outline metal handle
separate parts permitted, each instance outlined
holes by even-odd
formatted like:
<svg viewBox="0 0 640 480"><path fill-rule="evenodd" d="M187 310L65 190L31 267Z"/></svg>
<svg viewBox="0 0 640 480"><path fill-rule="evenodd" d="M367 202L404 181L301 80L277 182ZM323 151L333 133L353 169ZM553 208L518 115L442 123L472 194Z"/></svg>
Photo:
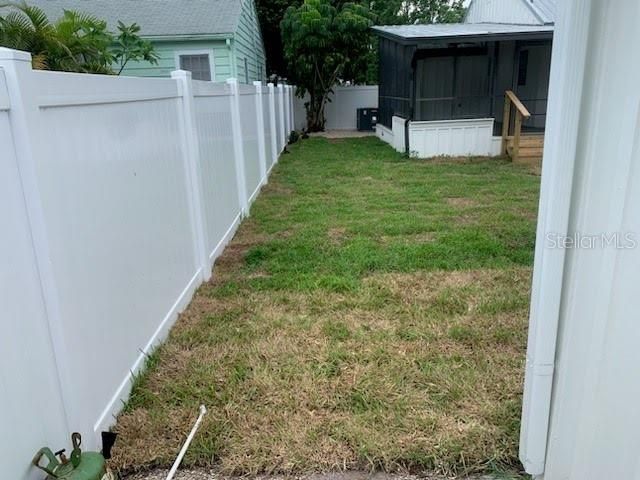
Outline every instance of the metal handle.
<svg viewBox="0 0 640 480"><path fill-rule="evenodd" d="M81 451L80 447L81 443L81 434L75 431L72 435L72 441L73 449L71 455L70 460L74 468L78 467L80 463L81 459Z"/></svg>
<svg viewBox="0 0 640 480"><path fill-rule="evenodd" d="M53 453L49 448L45 447L39 450L36 454L32 460L32 464L39 469L43 471L54 478L58 478L54 471L60 464ZM40 461L44 455L47 459L48 463L46 467L40 465Z"/></svg>
<svg viewBox="0 0 640 480"><path fill-rule="evenodd" d="M81 434L77 432L73 432L75 433L72 433L72 444L74 449L76 449L80 448L81 442Z"/></svg>

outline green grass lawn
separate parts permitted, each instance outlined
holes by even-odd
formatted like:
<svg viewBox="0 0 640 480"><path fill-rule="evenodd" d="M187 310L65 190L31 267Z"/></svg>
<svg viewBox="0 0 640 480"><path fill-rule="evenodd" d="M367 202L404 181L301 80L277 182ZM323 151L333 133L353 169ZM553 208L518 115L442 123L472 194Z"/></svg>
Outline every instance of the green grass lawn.
<svg viewBox="0 0 640 480"><path fill-rule="evenodd" d="M280 162L235 238L215 265L213 282L202 286L164 344L149 358L147 371L136 381L130 400L118 420L119 441L114 460L120 468L130 470L171 463L203 402L210 410L185 460L186 465L212 467L227 474L280 473L291 474L356 468L455 474L517 470L517 449L528 304L539 178L503 160L418 161L406 159L375 138L336 140L315 138L296 143Z"/></svg>

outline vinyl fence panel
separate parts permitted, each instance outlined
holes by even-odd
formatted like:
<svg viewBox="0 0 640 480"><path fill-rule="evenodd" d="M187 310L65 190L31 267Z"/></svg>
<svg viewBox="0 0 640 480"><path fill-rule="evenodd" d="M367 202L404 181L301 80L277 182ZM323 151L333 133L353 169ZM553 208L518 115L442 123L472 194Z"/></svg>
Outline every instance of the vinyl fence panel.
<svg viewBox="0 0 640 480"><path fill-rule="evenodd" d="M378 108L378 85L358 85L356 86L334 86L333 93L329 97L329 101L325 107L325 128L329 130L356 130L357 126L357 108ZM294 117L294 125L295 129L299 129L306 128L306 111L303 103L310 101L308 94L303 98L295 98L292 107L292 113Z"/></svg>
<svg viewBox="0 0 640 480"><path fill-rule="evenodd" d="M243 148L244 152L246 189L248 197L248 202L251 203L257 194L262 180L261 176L260 161L257 126L257 115L255 99L255 87L247 85L240 85L239 92L240 113L241 119Z"/></svg>
<svg viewBox="0 0 640 480"><path fill-rule="evenodd" d="M325 112L327 121L326 128L331 129L344 130L353 130L357 128L357 108L378 108L378 86L373 86L354 86L334 87L334 93L330 98L331 101L327 105Z"/></svg>
<svg viewBox="0 0 640 480"><path fill-rule="evenodd" d="M272 124L270 110L270 99L269 97L270 91L268 87L261 87L262 89L263 117L264 129L265 135L264 133L265 151L267 172L269 172L274 162L274 153L272 143Z"/></svg>
<svg viewBox="0 0 640 480"><path fill-rule="evenodd" d="M282 133L284 130L284 116L282 92L282 85L280 85L275 89L276 124L276 137L278 144L278 151L281 152L284 147L284 137Z"/></svg>
<svg viewBox="0 0 640 480"><path fill-rule="evenodd" d="M0 47L0 219L4 229L0 239L0 298L4 309L0 322L0 422L10 433L0 444L7 461L2 465L9 478L21 480L41 477L28 469L29 458L43 445L65 445L70 431L81 431L86 448L97 449L100 431L110 428L129 393L133 376L143 367L145 358L164 337L200 283L211 275L211 265L233 235L285 143L274 147L278 103L280 126L289 106L268 87L191 81L189 72L175 72L172 79L135 78L40 71L32 71L30 55ZM43 397L47 399L46 411L41 409Z"/></svg>
<svg viewBox="0 0 640 480"><path fill-rule="evenodd" d="M73 380L67 387L74 402L69 413L74 425L90 419L101 425L108 425L120 402L112 396L126 396L129 382L128 372L145 361L140 351L148 349L163 325L175 315L175 302L196 286L199 274L192 231L187 172L182 153L178 110L179 102L176 82L169 79L145 79L44 72L33 72L37 85L39 117L37 141L40 148L36 157L37 174L59 303L62 330L75 333L65 338L64 369ZM93 385L86 383L95 378L101 379Z"/></svg>
<svg viewBox="0 0 640 480"><path fill-rule="evenodd" d="M237 174L234 153L232 121L229 105L231 93L230 85L198 81L193 81L195 106L200 154L200 159L207 233L209 243L207 250L211 260L218 256L226 243L233 234L240 220L241 208L238 196L238 188L235 179Z"/></svg>

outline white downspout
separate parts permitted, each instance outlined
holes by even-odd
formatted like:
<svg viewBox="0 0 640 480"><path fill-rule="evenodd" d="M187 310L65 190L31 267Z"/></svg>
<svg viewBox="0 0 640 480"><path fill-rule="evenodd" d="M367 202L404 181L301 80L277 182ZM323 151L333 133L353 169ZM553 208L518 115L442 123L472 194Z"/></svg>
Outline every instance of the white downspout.
<svg viewBox="0 0 640 480"><path fill-rule="evenodd" d="M588 38L591 13L591 0L566 0L558 3L557 20L555 26L547 116L533 280L526 365L522 420L520 436L520 459L527 473L536 476L544 474L549 426L558 329L560 317L565 259L565 250L548 246L548 235L567 234L568 229L581 108L586 56L589 46Z"/></svg>

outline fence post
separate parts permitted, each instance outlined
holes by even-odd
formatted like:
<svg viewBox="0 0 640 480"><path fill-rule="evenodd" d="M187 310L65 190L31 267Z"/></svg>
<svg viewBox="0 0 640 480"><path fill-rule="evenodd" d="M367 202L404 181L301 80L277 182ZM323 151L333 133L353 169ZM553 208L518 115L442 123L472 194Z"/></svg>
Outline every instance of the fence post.
<svg viewBox="0 0 640 480"><path fill-rule="evenodd" d="M266 158L265 135L264 109L263 98L263 87L261 81L254 81L253 84L256 89L255 100L257 120L258 140L258 146L260 165L261 182L263 185L267 183Z"/></svg>
<svg viewBox="0 0 640 480"><path fill-rule="evenodd" d="M284 85L284 99L283 99L285 114L285 135L288 139L291 130L289 103L289 92L290 88L289 85Z"/></svg>
<svg viewBox="0 0 640 480"><path fill-rule="evenodd" d="M0 74L4 72L10 104L9 120L12 134L17 167L24 203L27 213L33 252L38 271L37 275L46 317L46 327L53 355L53 368L56 373L56 380L61 402L61 412L50 412L62 415L65 429L70 432L70 426L88 428L88 425L77 425L70 413L79 411L73 391L74 382L67 367L68 357L65 336L60 309L59 296L52 264L42 200L37 180L36 163L39 148L43 148L37 138L39 127L39 108L36 101L39 88L32 72L31 54L24 52L0 47Z"/></svg>
<svg viewBox="0 0 640 480"><path fill-rule="evenodd" d="M290 86L290 94L289 98L290 104L290 108L291 122L292 130L297 130L295 122L294 97L295 99L295 86L291 85L293 86Z"/></svg>
<svg viewBox="0 0 640 480"><path fill-rule="evenodd" d="M206 218L203 207L201 163L193 93L192 72L181 70L171 72L171 78L177 81L178 92L182 99L182 104L180 114L180 123L182 132L182 150L185 158L187 178L187 192L192 220L192 228L196 261L202 272L203 281L208 281L211 277L212 266L207 251L207 239Z"/></svg>
<svg viewBox="0 0 640 480"><path fill-rule="evenodd" d="M273 83L268 83L269 99L269 113L271 129L272 161L272 165L277 162L279 152L277 147L278 129L276 124L275 103L275 89Z"/></svg>
<svg viewBox="0 0 640 480"><path fill-rule="evenodd" d="M295 128L293 124L293 115L291 97L292 91L292 87L291 85L287 85L287 98L286 98L288 114L288 118L289 122L288 129L289 133L296 129Z"/></svg>
<svg viewBox="0 0 640 480"><path fill-rule="evenodd" d="M278 84L278 106L280 114L280 121L279 130L281 141L283 146L281 152L285 148L287 143L286 134L284 103L284 88L283 84Z"/></svg>
<svg viewBox="0 0 640 480"><path fill-rule="evenodd" d="M230 102L232 122L234 154L236 165L236 176L241 212L244 217L248 214L248 198L246 186L245 161L241 125L238 81L234 77L226 80L231 90Z"/></svg>

